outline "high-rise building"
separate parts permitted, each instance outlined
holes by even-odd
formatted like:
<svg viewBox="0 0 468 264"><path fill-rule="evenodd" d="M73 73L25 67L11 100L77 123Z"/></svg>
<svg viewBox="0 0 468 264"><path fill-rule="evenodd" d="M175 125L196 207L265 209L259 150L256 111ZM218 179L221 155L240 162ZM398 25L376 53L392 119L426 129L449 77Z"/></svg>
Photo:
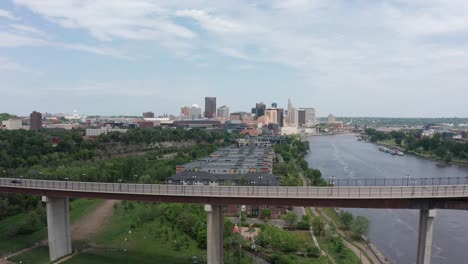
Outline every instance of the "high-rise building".
<svg viewBox="0 0 468 264"><path fill-rule="evenodd" d="M280 108L275 109L277 110L277 114L278 122L279 127L283 127L284 125L284 109Z"/></svg>
<svg viewBox="0 0 468 264"><path fill-rule="evenodd" d="M313 108L304 108L305 112L305 125L309 127L311 127L315 125L316 121L316 116L315 109Z"/></svg>
<svg viewBox="0 0 468 264"><path fill-rule="evenodd" d="M189 119L195 120L196 119L201 119L202 117L202 110L197 104L193 104L191 108L190 107Z"/></svg>
<svg viewBox="0 0 468 264"><path fill-rule="evenodd" d="M39 112L33 111L30 115L30 130L36 130L42 128L42 114Z"/></svg>
<svg viewBox="0 0 468 264"><path fill-rule="evenodd" d="M273 108L277 108L278 104L276 103L272 103L271 106Z"/></svg>
<svg viewBox="0 0 468 264"><path fill-rule="evenodd" d="M225 120L223 121L229 120L229 107L224 106L217 108L217 118L221 120Z"/></svg>
<svg viewBox="0 0 468 264"><path fill-rule="evenodd" d="M301 108L299 109L298 110L298 126L304 126L311 127L315 125L315 118L316 120L315 113L315 109L313 108Z"/></svg>
<svg viewBox="0 0 468 264"><path fill-rule="evenodd" d="M293 105L291 99L288 99L288 109L287 118L288 126L291 127L297 127L298 125L298 111Z"/></svg>
<svg viewBox="0 0 468 264"><path fill-rule="evenodd" d="M272 123L277 124L278 124L278 116L277 109L275 108L268 108L265 113L266 118L266 123L267 125Z"/></svg>
<svg viewBox="0 0 468 264"><path fill-rule="evenodd" d="M205 118L215 119L216 117L216 97L205 97Z"/></svg>
<svg viewBox="0 0 468 264"><path fill-rule="evenodd" d="M256 118L260 117L265 115L266 105L262 102L258 103L257 102L255 108L252 108L252 114L255 114Z"/></svg>
<svg viewBox="0 0 468 264"><path fill-rule="evenodd" d="M300 127L305 125L306 121L306 113L305 109L299 109L297 110L298 114L298 126L300 126Z"/></svg>
<svg viewBox="0 0 468 264"><path fill-rule="evenodd" d="M143 114L143 118L154 118L154 116L155 116L153 112L144 112Z"/></svg>
<svg viewBox="0 0 468 264"><path fill-rule="evenodd" d="M181 107L180 114L182 119L185 119L190 117L190 111L191 107L189 106L183 106L185 107Z"/></svg>

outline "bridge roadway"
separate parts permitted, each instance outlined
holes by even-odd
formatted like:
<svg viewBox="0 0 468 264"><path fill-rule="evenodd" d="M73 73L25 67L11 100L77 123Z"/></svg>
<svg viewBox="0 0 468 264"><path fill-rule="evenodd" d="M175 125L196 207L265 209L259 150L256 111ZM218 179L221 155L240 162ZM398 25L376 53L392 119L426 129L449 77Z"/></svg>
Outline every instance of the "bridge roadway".
<svg viewBox="0 0 468 264"><path fill-rule="evenodd" d="M208 219L208 263L222 263L223 256L222 237L223 226L222 205L273 205L327 207L354 208L377 208L420 209L420 221L417 264L430 263L432 239L432 226L435 215L435 209L451 209L468 210L468 184L452 185L401 186L364 186L312 187L256 186L194 186L121 183L87 182L0 178L0 192L29 194L43 196L43 201L47 203L47 214L49 246L51 262L71 254L71 241L69 231L68 198L79 198L83 197L105 199L131 200L157 202L191 203L204 204Z"/></svg>
<svg viewBox="0 0 468 264"><path fill-rule="evenodd" d="M196 186L120 183L84 182L23 179L0 178L0 192L6 192L19 193L52 197L69 197L76 198L85 197L90 198L145 201L161 202L190 203L221 205L274 205L328 207L353 208L383 208L406 209L455 209L468 210L468 185L439 185L417 186L350 186L328 187L294 187L272 186Z"/></svg>

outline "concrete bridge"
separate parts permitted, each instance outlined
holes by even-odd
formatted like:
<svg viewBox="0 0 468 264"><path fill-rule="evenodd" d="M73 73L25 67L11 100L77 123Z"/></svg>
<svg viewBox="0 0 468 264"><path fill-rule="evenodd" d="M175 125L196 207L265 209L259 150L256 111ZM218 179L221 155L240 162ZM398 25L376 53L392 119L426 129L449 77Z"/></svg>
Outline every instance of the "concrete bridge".
<svg viewBox="0 0 468 264"><path fill-rule="evenodd" d="M54 261L72 253L70 231L68 198L90 198L163 202L204 204L208 219L207 223L208 235L207 257L209 264L223 263L223 222L222 205L275 205L351 208L372 208L419 209L420 213L417 264L430 263L432 240L432 228L435 215L435 209L453 209L468 210L468 184L434 185L384 186L344 186L310 187L250 186L197 186L115 183L85 182L0 178L0 192L28 194L42 196L44 201L47 205L47 215L48 235L50 259Z"/></svg>

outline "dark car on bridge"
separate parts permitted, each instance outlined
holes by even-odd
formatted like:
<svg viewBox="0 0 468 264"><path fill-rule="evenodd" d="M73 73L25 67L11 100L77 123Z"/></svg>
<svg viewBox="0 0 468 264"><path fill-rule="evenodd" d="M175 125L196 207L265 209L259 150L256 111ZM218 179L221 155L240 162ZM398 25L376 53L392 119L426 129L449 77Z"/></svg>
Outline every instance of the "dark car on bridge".
<svg viewBox="0 0 468 264"><path fill-rule="evenodd" d="M11 183L16 184L21 184L22 183L21 180L12 180Z"/></svg>

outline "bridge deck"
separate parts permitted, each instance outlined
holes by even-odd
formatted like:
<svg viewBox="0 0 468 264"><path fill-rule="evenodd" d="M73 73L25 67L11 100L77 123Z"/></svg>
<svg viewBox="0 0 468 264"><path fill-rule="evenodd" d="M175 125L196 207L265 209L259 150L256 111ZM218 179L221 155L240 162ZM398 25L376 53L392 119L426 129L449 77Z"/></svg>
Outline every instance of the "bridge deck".
<svg viewBox="0 0 468 264"><path fill-rule="evenodd" d="M82 197L163 202L197 203L218 204L248 204L320 206L325 207L351 207L374 208L431 208L468 209L468 194L467 185L392 186L350 186L328 187L295 187L273 186L196 186L120 183L83 182L24 179L0 178L0 192L23 193L37 195L72 197Z"/></svg>

